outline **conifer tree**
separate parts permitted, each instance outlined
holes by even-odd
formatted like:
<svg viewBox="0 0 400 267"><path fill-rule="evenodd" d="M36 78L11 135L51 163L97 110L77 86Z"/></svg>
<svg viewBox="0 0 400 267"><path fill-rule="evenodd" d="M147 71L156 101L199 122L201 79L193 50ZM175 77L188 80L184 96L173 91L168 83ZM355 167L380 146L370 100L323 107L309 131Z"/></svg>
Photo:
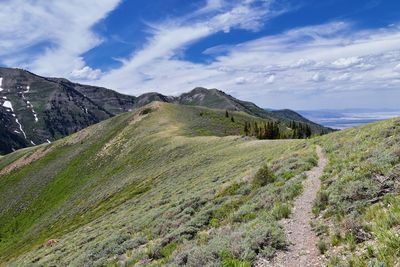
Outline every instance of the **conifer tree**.
<svg viewBox="0 0 400 267"><path fill-rule="evenodd" d="M247 137L249 133L248 125L247 121L245 121L244 128L244 132Z"/></svg>
<svg viewBox="0 0 400 267"><path fill-rule="evenodd" d="M255 122L254 125L254 134L257 138L259 135L259 130L257 122Z"/></svg>
<svg viewBox="0 0 400 267"><path fill-rule="evenodd" d="M226 118L229 118L229 115L228 110L226 110L225 115Z"/></svg>
<svg viewBox="0 0 400 267"><path fill-rule="evenodd" d="M306 131L305 129L306 133L305 134L307 138L311 137L312 133L311 128L309 125L306 125Z"/></svg>

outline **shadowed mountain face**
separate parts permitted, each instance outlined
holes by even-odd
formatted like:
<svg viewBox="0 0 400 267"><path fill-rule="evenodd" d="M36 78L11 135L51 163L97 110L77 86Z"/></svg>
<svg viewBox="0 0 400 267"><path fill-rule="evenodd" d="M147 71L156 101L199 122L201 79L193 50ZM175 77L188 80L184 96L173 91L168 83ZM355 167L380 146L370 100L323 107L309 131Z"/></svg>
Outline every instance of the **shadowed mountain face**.
<svg viewBox="0 0 400 267"><path fill-rule="evenodd" d="M10 69L0 68L0 99L0 114L1 128L0 153L7 153L20 148L51 141L78 131L88 126L109 118L118 113L128 111L135 104L135 97L123 95L108 89L72 83L64 79L56 79L40 77L29 72L17 69Z"/></svg>
<svg viewBox="0 0 400 267"><path fill-rule="evenodd" d="M221 109L240 111L263 118L281 122L287 124L292 120L309 124L314 134L329 132L329 129L325 128L306 119L293 111L266 111L252 103L239 100L216 89L196 88L178 97L167 96L156 93L147 93L137 97L121 94L109 89L98 87L73 83L65 79L41 77L27 71L19 69L0 68L0 154L8 153L21 148L52 141L71 134L89 126L119 114L155 101L202 106Z"/></svg>

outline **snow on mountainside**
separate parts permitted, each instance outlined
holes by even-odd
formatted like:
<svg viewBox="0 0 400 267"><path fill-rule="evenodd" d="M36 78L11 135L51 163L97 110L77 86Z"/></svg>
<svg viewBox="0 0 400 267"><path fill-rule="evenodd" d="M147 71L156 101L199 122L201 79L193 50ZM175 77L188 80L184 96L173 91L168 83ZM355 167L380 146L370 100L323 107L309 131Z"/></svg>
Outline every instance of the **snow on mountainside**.
<svg viewBox="0 0 400 267"><path fill-rule="evenodd" d="M143 106L152 102L157 101L189 105L205 106L211 108L242 111L252 115L289 125L290 122L295 121L308 124L311 128L314 134L328 133L330 129L323 127L308 120L293 111L266 111L252 103L239 100L217 89L196 88L189 92L177 97L167 96L154 92L144 94L137 97L121 94L109 89L98 87L73 83L65 79L42 77L21 69L0 68L0 131L0 154L8 153L20 148L52 141L71 134L89 126L124 112Z"/></svg>

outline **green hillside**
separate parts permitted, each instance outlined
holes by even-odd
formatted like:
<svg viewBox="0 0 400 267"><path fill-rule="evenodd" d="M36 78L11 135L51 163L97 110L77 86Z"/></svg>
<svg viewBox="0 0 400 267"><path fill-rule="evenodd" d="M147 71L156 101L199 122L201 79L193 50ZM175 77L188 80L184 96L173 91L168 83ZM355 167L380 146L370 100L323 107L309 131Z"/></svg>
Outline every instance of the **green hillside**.
<svg viewBox="0 0 400 267"><path fill-rule="evenodd" d="M323 187L313 208L317 218L313 224L328 262L333 266L391 266L399 263L399 235L400 215L399 208L400 120L396 119L304 140L261 140L243 136L244 122L263 122L260 118L240 112L231 112L229 117L224 116L226 111L165 103L156 102L131 112L121 114L53 143L20 150L0 158L0 266L130 266L137 265L160 266L250 266L259 258L273 258L276 251L286 249L290 240L286 240L278 221L290 215L293 199L301 193L305 172L317 164L315 145L319 143L326 151L330 161L323 178Z"/></svg>
<svg viewBox="0 0 400 267"><path fill-rule="evenodd" d="M298 124L297 131L292 138L305 138L304 130L299 128L306 128L310 135L319 135L332 132L332 129L311 122L294 111L288 110L266 111L253 103L239 100L216 89L196 88L179 96L168 96L153 92L147 93L137 96L124 95L110 89L99 87L74 83L62 78L50 78L42 77L25 70L0 67L0 128L0 154L6 154L25 147L33 146L54 141L119 114L144 106L154 101L188 105L242 112L258 117L262 120L275 121L284 130L294 123Z"/></svg>
<svg viewBox="0 0 400 267"><path fill-rule="evenodd" d="M0 234L1 238L0 249L1 261L10 265L69 265L83 266L93 262L97 265L120 261L130 264L140 261L156 264L172 263L181 264L185 262L195 265L203 261L217 264L224 261L253 262L258 255L271 256L276 249L283 249L285 245L282 229L277 226L277 220L288 215L291 199L301 192L302 172L312 167L316 162L313 148L305 146L305 140L279 141L263 141L235 136L219 137L206 135L238 134L242 129L241 121L258 119L242 113L233 113L236 119L234 123L224 116L225 112L202 108L156 103L132 113L122 114L52 144L27 149L13 153L1 159L2 171L0 190ZM254 179L255 173L267 163L276 176L266 184ZM58 240L54 246L47 246L46 242L52 239ZM211 257L204 258L204 252Z"/></svg>
<svg viewBox="0 0 400 267"><path fill-rule="evenodd" d="M316 226L321 232L321 238L328 246L329 265L334 266L399 266L400 262L400 126L400 118L383 121L335 133L316 139L315 142L322 143L329 158L329 163L323 179L323 187L314 208L315 214L319 215Z"/></svg>

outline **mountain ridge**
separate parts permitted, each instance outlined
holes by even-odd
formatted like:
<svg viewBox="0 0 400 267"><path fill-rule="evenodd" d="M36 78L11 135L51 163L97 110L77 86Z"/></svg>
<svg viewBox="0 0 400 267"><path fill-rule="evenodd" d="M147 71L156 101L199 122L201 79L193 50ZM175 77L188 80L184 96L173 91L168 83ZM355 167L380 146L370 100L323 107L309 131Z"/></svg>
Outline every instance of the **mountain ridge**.
<svg viewBox="0 0 400 267"><path fill-rule="evenodd" d="M198 87L179 96L168 96L155 92L151 92L136 96L122 94L107 88L76 83L63 78L53 78L43 77L22 69L0 68L0 74L1 80L0 89L0 123L2 127L0 131L0 154L8 153L17 149L56 140L116 115L148 104L152 102L157 101L187 105L194 105L236 111L240 111L269 120L281 122L288 125L291 120L308 124L314 134L328 133L330 129L312 122L294 112L289 116L283 111L267 111L250 102L237 99L221 90Z"/></svg>
<svg viewBox="0 0 400 267"><path fill-rule="evenodd" d="M400 220L399 176L400 172L400 118L388 120L308 139L284 140L262 140L241 136L243 122L254 122L262 119L240 111L229 112L235 120L225 116L225 110L160 102L153 102L130 112L125 112L49 144L44 144L19 150L0 158L0 266L108 266L112 265L131 266L138 264L146 266L218 266L232 264L247 266L273 258L280 252L287 251L291 240L286 239L280 220L288 217L293 209L293 200L302 193L305 176L317 162L315 145L321 146L329 160L322 177L322 186L313 205L313 213L318 214L313 223L319 233L317 246L323 248L329 266L336 266L339 258L342 267L356 261L363 267L377 262L384 266L395 266L399 262L398 247L398 227Z"/></svg>

